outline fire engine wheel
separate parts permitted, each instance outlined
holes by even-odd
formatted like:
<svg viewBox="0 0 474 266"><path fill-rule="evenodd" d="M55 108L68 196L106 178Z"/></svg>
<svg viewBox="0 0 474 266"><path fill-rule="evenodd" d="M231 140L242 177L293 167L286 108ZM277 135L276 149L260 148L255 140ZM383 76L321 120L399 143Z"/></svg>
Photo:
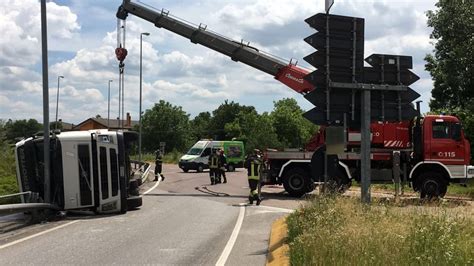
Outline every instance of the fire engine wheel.
<svg viewBox="0 0 474 266"><path fill-rule="evenodd" d="M312 183L309 176L307 172L299 168L295 168L290 170L286 173L283 181L283 185L286 191L293 197L300 197L308 192L310 192Z"/></svg>
<svg viewBox="0 0 474 266"><path fill-rule="evenodd" d="M200 172L198 173L203 172L204 168L202 164L199 164L197 168L197 172Z"/></svg>
<svg viewBox="0 0 474 266"><path fill-rule="evenodd" d="M422 174L418 177L420 181L420 185L419 189L421 198L428 198L428 199L440 197L444 197L447 191L447 182L440 173L433 172L428 172Z"/></svg>
<svg viewBox="0 0 474 266"><path fill-rule="evenodd" d="M227 167L228 172L234 172L235 170L235 168L233 164L229 164Z"/></svg>

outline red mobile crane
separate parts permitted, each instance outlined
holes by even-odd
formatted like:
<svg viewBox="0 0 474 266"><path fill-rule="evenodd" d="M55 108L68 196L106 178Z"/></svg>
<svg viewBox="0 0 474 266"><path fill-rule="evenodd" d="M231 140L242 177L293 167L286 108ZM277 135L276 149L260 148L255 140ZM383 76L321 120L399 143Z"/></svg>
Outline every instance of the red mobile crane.
<svg viewBox="0 0 474 266"><path fill-rule="evenodd" d="M372 173L372 182L393 182L395 171L400 171L404 180L411 183L415 191L420 191L422 197L431 197L444 196L450 183L463 183L474 176L474 166L470 166L470 146L464 135L459 119L454 116L432 116L419 117L414 121L386 122L376 122L371 124L372 139L371 143ZM238 42L207 30L207 26L201 24L197 27L175 17L164 10L158 11L142 4L124 0L117 12L117 19L125 20L130 13L152 23L159 28L163 28L189 39L192 43L199 44L228 56L234 61L243 63L269 74L298 93L305 94L315 89L313 85L303 79L310 71L279 59L263 52L243 41ZM267 151L265 155L268 168L263 183L268 184L283 184L287 192L293 196L300 196L314 189L314 182L321 182L323 177L325 145L324 138L324 126L311 139L304 151ZM360 132L349 130L346 137L347 141L346 152L338 155L336 172L331 174L331 180L340 188L346 187L352 179L360 180L360 157L358 153L360 146ZM401 169L395 170L393 160L393 153L400 155L400 163Z"/></svg>

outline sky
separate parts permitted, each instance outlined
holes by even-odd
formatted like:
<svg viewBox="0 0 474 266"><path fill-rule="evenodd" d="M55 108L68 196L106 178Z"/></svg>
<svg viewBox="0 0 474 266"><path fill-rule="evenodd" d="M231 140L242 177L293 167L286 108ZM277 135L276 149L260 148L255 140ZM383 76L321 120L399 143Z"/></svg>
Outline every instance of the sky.
<svg viewBox="0 0 474 266"><path fill-rule="evenodd" d="M201 112L212 111L226 100L254 106L259 112L272 111L274 102L284 98L295 98L303 110L309 110L313 107L304 97L277 81L272 76L250 67L165 30L157 28L151 23L129 14L126 31L126 46L128 53L125 63L125 111L130 113L133 120L138 120L139 106L139 59L140 33L149 32L150 36L143 36L143 110L149 109L161 99L182 107L192 118ZM118 63L114 53L117 43L116 27L118 22L115 16L120 0L59 0L47 2L49 66L49 96L50 120L54 122L57 96L58 76L65 76L60 81L58 116L62 121L77 124L98 114L106 119L108 111L108 80L111 80L110 117L114 120L118 115ZM143 4L162 10L169 10L171 14L196 25L203 24L210 30L238 41L243 40L253 46L287 61L296 60L300 66L311 68L302 58L315 50L302 39L316 32L305 23L305 19L324 10L324 0L140 0ZM40 4L38 0L1 0L0 6L0 119L26 119L33 118L43 122L42 91ZM426 24L426 11L435 9L436 0L336 0L330 13L365 18L365 57L375 53L408 55L413 56L414 70L421 79L410 87L421 94L422 112L427 112L433 83L429 74L424 69L424 57L434 49L429 36L432 30Z"/></svg>

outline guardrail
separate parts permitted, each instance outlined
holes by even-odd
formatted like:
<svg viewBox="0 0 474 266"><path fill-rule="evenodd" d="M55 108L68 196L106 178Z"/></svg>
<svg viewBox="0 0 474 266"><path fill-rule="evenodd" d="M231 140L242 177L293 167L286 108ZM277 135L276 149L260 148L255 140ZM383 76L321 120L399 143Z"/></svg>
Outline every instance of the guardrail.
<svg viewBox="0 0 474 266"><path fill-rule="evenodd" d="M145 162L141 162L133 160L131 160L130 163L135 172L137 171L141 172L141 174L140 179L143 184L145 182L151 168L151 166L149 163Z"/></svg>

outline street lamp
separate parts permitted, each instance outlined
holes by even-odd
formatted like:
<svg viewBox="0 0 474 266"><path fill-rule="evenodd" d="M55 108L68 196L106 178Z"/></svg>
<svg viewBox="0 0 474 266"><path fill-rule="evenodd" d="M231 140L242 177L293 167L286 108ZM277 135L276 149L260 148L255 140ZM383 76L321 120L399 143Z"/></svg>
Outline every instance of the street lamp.
<svg viewBox="0 0 474 266"><path fill-rule="evenodd" d="M142 124L141 120L142 114L142 39L143 35L148 36L151 34L147 32L145 32L140 34L140 83L139 81L140 85L139 91L140 89L139 96L139 156L140 170L141 168L141 163L142 151L141 147L142 141Z"/></svg>
<svg viewBox="0 0 474 266"><path fill-rule="evenodd" d="M60 79L65 77L63 76L58 76L57 81L57 98L56 109L55 126L55 131L58 127L58 109L59 99L59 95Z"/></svg>
<svg viewBox="0 0 474 266"><path fill-rule="evenodd" d="M108 83L108 111L107 124L107 128L110 129L110 83L114 81L113 80L109 80Z"/></svg>

